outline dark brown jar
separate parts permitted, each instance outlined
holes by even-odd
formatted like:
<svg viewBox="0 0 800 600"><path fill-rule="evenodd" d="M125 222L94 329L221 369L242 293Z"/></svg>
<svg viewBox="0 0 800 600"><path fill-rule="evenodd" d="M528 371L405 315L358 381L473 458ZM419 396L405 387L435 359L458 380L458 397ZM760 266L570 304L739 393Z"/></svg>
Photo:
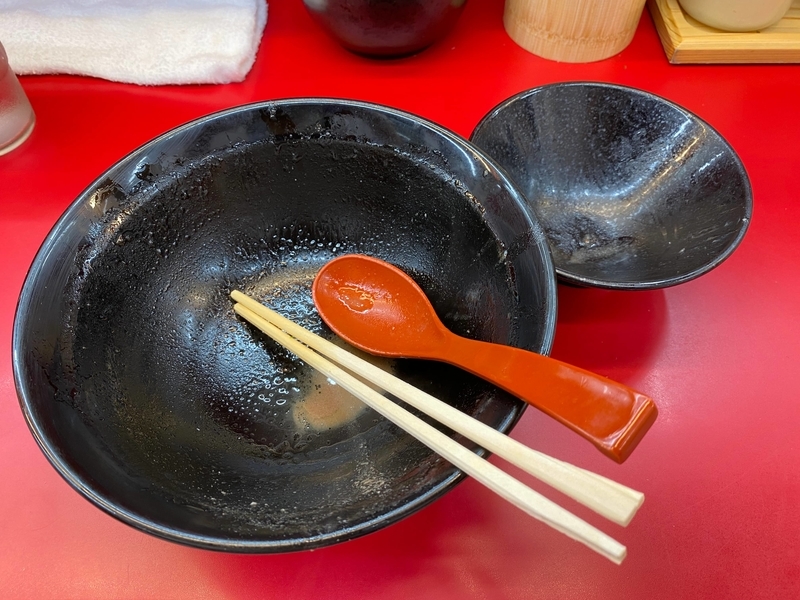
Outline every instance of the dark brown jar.
<svg viewBox="0 0 800 600"><path fill-rule="evenodd" d="M419 52L443 37L450 31L464 8L467 0L304 0L305 5L311 15L323 28L346 48L359 54L377 57L399 57Z"/></svg>

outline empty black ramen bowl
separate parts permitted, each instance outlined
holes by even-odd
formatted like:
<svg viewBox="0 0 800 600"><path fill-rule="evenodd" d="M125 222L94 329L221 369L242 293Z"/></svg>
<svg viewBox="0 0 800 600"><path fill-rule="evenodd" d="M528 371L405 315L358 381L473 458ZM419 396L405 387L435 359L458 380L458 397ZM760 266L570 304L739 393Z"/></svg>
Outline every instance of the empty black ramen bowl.
<svg viewBox="0 0 800 600"><path fill-rule="evenodd" d="M523 191L547 234L558 279L571 284L616 289L653 289L683 283L710 271L730 256L742 240L752 216L752 194L750 182L741 160L720 134L694 114L656 95L623 86L599 83L570 82L548 85L520 93L497 106L476 126L470 140L498 162Z"/></svg>
<svg viewBox="0 0 800 600"><path fill-rule="evenodd" d="M14 373L22 410L41 449L60 474L86 498L121 521L163 538L204 548L248 552L275 552L323 546L361 535L397 521L443 494L463 477L458 470L404 432L345 395L235 315L228 293L239 288L315 331L331 336L313 308L310 286L319 267L338 254L358 251L399 265L423 286L443 320L459 334L549 353L555 328L556 284L546 240L523 197L491 160L464 140L416 116L376 105L329 99L295 99L249 105L214 114L172 130L123 158L76 199L46 237L22 288L13 331ZM397 361L386 366L418 386L502 431L509 431L524 409L520 401L453 367L420 361Z"/></svg>

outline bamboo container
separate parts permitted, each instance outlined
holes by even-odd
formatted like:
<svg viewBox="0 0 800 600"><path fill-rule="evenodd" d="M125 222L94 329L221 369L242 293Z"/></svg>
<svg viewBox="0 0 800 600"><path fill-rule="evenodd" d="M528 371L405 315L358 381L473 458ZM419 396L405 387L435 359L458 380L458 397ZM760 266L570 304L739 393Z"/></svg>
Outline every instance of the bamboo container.
<svg viewBox="0 0 800 600"><path fill-rule="evenodd" d="M598 61L619 53L630 43L637 28L646 0L506 0L504 12L504 27L513 41L529 52L551 60L576 63Z"/></svg>

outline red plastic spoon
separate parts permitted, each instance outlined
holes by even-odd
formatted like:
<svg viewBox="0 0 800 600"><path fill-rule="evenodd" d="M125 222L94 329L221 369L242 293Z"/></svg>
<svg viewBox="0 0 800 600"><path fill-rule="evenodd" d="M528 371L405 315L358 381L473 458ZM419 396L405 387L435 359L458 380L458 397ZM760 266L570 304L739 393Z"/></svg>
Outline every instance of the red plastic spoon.
<svg viewBox="0 0 800 600"><path fill-rule="evenodd" d="M316 276L313 286L313 298L320 315L336 334L357 348L380 356L431 359L453 364L489 381L543 411L589 440L608 456L620 463L626 459L655 420L658 410L651 399L625 386L590 372L536 353L508 346L473 340L455 335L442 324L422 289L403 271L381 260L361 255L345 255L328 262Z"/></svg>

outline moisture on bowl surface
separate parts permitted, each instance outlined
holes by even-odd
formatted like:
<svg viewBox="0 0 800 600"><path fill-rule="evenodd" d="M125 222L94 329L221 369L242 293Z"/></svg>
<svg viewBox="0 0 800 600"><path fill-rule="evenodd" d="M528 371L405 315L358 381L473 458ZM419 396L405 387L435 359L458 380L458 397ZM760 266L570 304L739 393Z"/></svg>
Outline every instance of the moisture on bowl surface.
<svg viewBox="0 0 800 600"><path fill-rule="evenodd" d="M445 321L458 333L549 352L555 321L555 285L543 235L514 188L487 163L478 169L457 138L409 115L371 105L320 100L296 100L243 107L201 119L162 136L125 158L82 194L57 223L34 262L22 292L14 330L15 377L23 411L41 448L67 481L97 505L130 525L172 540L213 549L266 552L315 547L354 537L396 521L442 494L461 478L451 465L370 410L353 403L306 366L236 316L228 293L237 288L315 331L330 336L312 306L310 287L319 266L339 253L362 252L399 264L423 285ZM386 361L384 367L499 429L508 430L523 411L520 403L479 380L446 365L412 361Z"/></svg>

